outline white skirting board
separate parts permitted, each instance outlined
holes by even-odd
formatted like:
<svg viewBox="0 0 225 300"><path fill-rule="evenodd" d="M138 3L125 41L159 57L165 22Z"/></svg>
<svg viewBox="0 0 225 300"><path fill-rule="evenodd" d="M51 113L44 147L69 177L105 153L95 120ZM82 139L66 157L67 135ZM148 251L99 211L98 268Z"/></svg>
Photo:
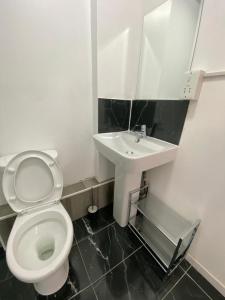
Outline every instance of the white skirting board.
<svg viewBox="0 0 225 300"><path fill-rule="evenodd" d="M210 283L224 296L225 296L225 285L217 279L210 273L193 257L189 254L188 254L186 258L193 267Z"/></svg>

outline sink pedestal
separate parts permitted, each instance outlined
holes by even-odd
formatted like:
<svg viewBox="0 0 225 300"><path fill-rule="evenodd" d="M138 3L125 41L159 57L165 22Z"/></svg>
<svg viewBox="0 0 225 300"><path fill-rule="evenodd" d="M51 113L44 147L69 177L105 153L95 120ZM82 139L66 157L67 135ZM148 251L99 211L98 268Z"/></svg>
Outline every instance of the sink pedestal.
<svg viewBox="0 0 225 300"><path fill-rule="evenodd" d="M123 227L128 224L129 216L130 212L129 193L134 190L140 188L142 173L144 171L157 167L174 160L178 146L176 145L150 137L142 138L137 144L135 134L129 131L123 132L103 133L94 135L95 144L100 154L98 163L99 167L97 174L98 178L102 180L106 177L113 175L113 168L112 163L115 167L115 177L114 200L114 212L113 210L114 217L118 224ZM136 213L131 210L131 214L133 215ZM107 162L108 159L111 163Z"/></svg>
<svg viewBox="0 0 225 300"><path fill-rule="evenodd" d="M116 165L115 172L115 177L114 198L113 215L118 224L123 227L127 225L128 223L130 210L129 209L130 204L129 201L129 192L135 189L140 188L142 173L142 172L129 173L124 171L121 167L117 166Z"/></svg>

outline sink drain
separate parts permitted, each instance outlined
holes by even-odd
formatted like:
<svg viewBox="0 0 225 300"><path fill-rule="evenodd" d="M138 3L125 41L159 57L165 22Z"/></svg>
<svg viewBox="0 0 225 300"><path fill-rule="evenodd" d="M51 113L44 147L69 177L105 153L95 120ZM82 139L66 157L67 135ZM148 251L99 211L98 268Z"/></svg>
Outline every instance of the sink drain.
<svg viewBox="0 0 225 300"><path fill-rule="evenodd" d="M133 151L126 151L126 154L131 155L135 154L134 153Z"/></svg>

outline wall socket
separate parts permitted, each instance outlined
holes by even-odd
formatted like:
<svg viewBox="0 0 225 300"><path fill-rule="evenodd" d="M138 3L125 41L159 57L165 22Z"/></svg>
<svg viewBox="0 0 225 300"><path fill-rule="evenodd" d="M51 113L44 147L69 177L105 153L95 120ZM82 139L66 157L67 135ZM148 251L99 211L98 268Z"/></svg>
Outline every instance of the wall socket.
<svg viewBox="0 0 225 300"><path fill-rule="evenodd" d="M192 71L185 73L184 83L182 88L181 95L181 99L196 100L198 100L200 93L203 79L205 72L201 70L195 70L197 71Z"/></svg>

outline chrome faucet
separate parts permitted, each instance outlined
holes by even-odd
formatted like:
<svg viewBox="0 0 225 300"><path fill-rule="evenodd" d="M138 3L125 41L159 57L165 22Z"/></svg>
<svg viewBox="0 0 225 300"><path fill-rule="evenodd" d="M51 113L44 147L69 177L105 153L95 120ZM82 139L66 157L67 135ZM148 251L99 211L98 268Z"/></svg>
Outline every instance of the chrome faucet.
<svg viewBox="0 0 225 300"><path fill-rule="evenodd" d="M135 142L137 143L139 142L141 138L145 138L146 136L146 125L144 124L142 125L140 126L140 125L136 125L135 128L139 126L141 127L140 131L135 130L134 133L135 131L136 137Z"/></svg>

